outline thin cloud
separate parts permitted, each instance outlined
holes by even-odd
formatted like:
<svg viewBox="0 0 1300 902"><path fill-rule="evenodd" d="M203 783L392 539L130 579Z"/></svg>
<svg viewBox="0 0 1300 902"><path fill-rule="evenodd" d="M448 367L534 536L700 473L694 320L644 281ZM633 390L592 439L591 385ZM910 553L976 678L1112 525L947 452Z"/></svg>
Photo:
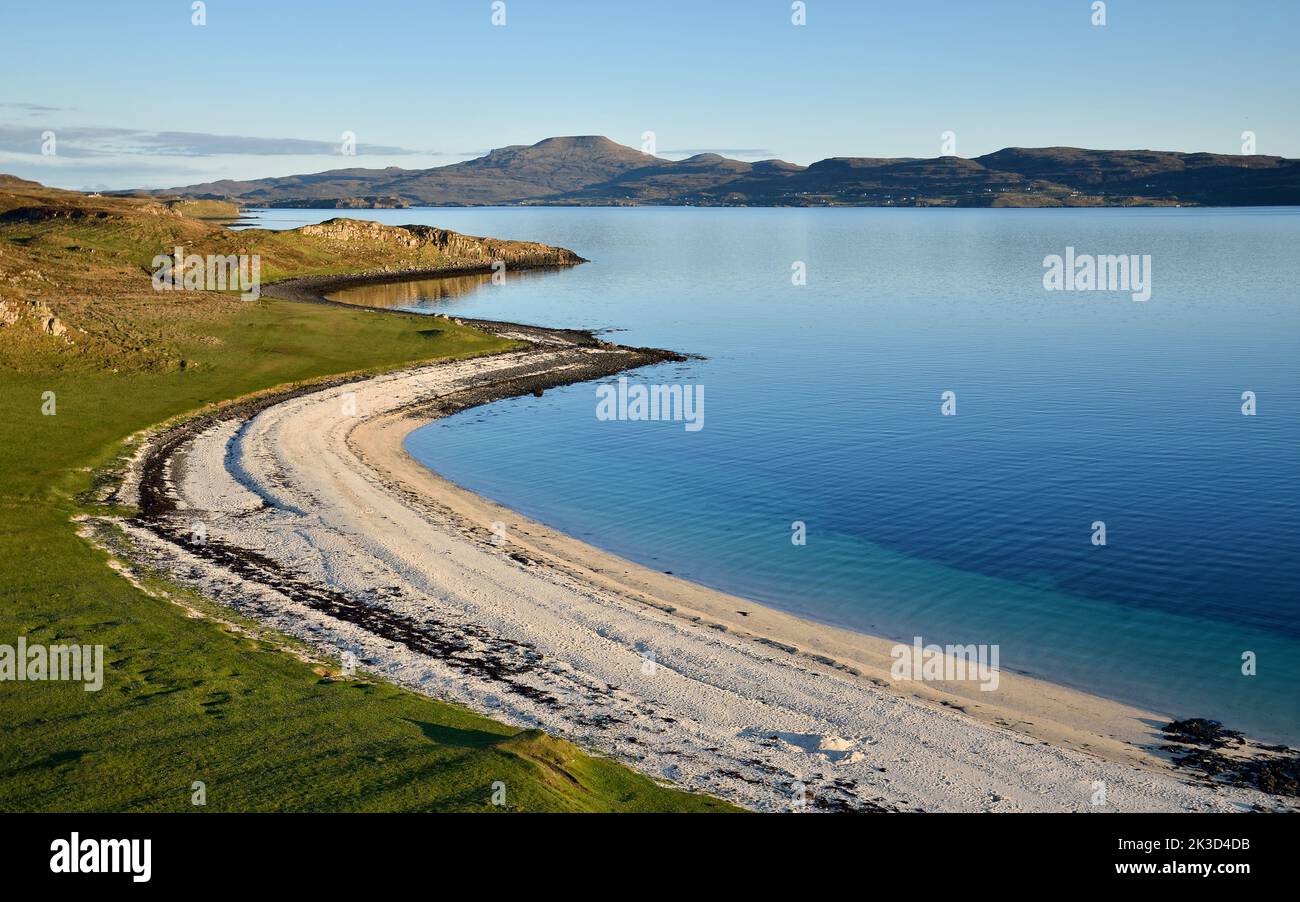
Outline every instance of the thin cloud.
<svg viewBox="0 0 1300 902"><path fill-rule="evenodd" d="M291 138L274 138L175 131L154 132L131 129L103 128L40 128L28 126L0 125L0 151L40 155L46 129L55 134L57 154L73 158L122 156L209 157L228 155L253 156L308 156L341 155L342 135L336 142ZM355 150L357 155L411 155L442 156L438 152L385 145L357 143Z"/></svg>
<svg viewBox="0 0 1300 902"><path fill-rule="evenodd" d="M0 151L38 156L42 156L47 132L52 132L54 137L54 150L57 155L69 158L85 158L98 157L113 154L107 148L113 142L132 134L131 130L103 128L51 128L40 126L17 126L0 124Z"/></svg>
<svg viewBox="0 0 1300 902"><path fill-rule="evenodd" d="M289 138L270 138L224 135L190 132L160 132L141 136L141 142L150 153L173 156L258 155L316 155L339 154L342 137L336 142ZM357 143L356 154L411 155L432 155L436 151Z"/></svg>
<svg viewBox="0 0 1300 902"><path fill-rule="evenodd" d="M58 107L26 102L0 102L0 109L8 109L22 112L32 115L67 111L72 108Z"/></svg>

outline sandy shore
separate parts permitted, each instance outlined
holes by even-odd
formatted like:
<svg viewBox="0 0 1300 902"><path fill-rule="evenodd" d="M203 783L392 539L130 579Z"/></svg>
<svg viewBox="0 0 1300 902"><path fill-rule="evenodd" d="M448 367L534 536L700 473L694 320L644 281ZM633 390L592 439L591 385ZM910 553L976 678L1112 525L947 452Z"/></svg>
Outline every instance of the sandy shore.
<svg viewBox="0 0 1300 902"><path fill-rule="evenodd" d="M520 351L428 366L266 399L191 423L155 439L121 489L120 499L141 504L145 515L124 523L144 562L334 657L353 653L363 670L520 726L539 727L661 778L759 810L789 810L805 798L814 809L959 811L1237 811L1277 802L1253 790L1190 783L1152 752L1166 717L1004 671L994 692L969 683L892 681L889 672L891 642L810 622L629 563L515 514L438 477L404 453L404 435L431 418L477 403L595 377L655 361L654 353L599 343L580 333L499 324L495 330L531 343ZM1103 785L1106 805L1094 804Z"/></svg>

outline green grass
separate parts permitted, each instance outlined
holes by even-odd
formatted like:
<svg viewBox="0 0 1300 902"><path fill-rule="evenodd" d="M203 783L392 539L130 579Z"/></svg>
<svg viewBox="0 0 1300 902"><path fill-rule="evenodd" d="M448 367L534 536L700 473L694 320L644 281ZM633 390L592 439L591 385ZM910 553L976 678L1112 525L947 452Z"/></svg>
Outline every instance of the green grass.
<svg viewBox="0 0 1300 902"><path fill-rule="evenodd" d="M500 340L449 321L262 300L221 316L197 318L175 325L167 338L188 363L184 371L53 365L39 341L22 350L23 372L0 372L0 643L62 641L105 645L105 683L100 692L85 692L80 683L0 683L0 810L112 811L265 810L500 811L489 804L494 780L505 783L508 810L575 811L634 810L725 810L722 802L665 788L614 762L587 756L564 741L511 727L386 684L331 679L269 642L208 619L189 618L178 606L138 590L108 567L107 555L76 535L72 518L97 469L113 462L126 435L184 412L276 385L357 370L377 370L437 356L483 353L505 346ZM193 780L207 784L207 807L199 810L189 804ZM44 391L56 392L57 415L41 415Z"/></svg>
<svg viewBox="0 0 1300 902"><path fill-rule="evenodd" d="M188 217L200 219L225 220L231 220L237 218L240 214L239 205L229 202L207 199L185 198L167 201L166 206Z"/></svg>

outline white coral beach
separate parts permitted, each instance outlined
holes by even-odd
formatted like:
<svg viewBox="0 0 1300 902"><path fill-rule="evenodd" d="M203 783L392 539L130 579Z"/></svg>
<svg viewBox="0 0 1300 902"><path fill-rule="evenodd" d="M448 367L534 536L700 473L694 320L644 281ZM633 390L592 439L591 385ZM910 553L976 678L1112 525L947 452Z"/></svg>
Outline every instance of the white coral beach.
<svg viewBox="0 0 1300 902"><path fill-rule="evenodd" d="M575 355L611 353L603 347L576 349L560 343L480 358L424 366L288 398L247 419L222 419L188 440L169 466L169 490L179 509L164 518L177 535L201 521L211 542L255 554L291 576L276 587L175 544L164 529L128 528L147 562L335 658L350 650L365 671L520 726L539 727L661 778L759 810L874 808L940 811L1240 810L1273 801L1250 790L1189 784L1141 748L1155 742L1158 716L1008 672L992 694L943 685L890 684L886 641L825 627L638 567L552 531L441 480L405 455L400 441L423 420L406 412L432 398L509 376L572 366ZM348 616L310 599L304 587L319 587L352 606Z"/></svg>

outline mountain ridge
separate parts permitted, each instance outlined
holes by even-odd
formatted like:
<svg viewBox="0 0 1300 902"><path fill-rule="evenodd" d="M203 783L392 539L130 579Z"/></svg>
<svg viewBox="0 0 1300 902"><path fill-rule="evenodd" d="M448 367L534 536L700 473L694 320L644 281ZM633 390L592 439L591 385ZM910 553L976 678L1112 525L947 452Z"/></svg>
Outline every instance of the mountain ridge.
<svg viewBox="0 0 1300 902"><path fill-rule="evenodd" d="M1071 206L1300 204L1300 160L1271 156L1140 150L1102 150L1068 147L1010 147L972 158L945 156L927 158L831 157L803 166L773 159L750 163L704 152L674 162L622 145L600 135L551 137L531 145L508 145L467 161L428 169L354 168L252 180L222 180L172 188L122 193L228 200L247 206L369 206L586 205L817 206Z"/></svg>

